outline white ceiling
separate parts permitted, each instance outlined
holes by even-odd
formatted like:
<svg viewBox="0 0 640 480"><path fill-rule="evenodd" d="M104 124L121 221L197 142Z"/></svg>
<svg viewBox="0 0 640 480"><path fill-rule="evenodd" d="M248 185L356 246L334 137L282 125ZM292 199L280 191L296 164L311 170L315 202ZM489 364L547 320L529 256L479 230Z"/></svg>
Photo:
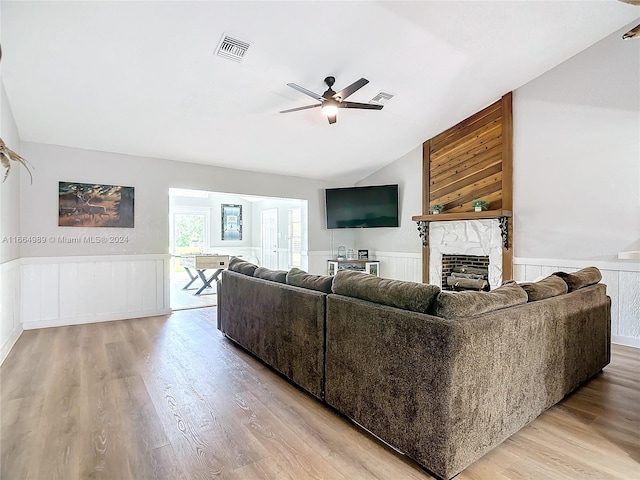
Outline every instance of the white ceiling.
<svg viewBox="0 0 640 480"><path fill-rule="evenodd" d="M163 2L1 2L2 77L22 140L344 182L356 181L409 152L421 143L638 18L640 9L614 0L597 1L422 2L239 2ZM330 126L317 108L281 115L280 110L311 104L314 100L286 86L290 81L321 94L326 88L322 80L328 75L336 76L336 92L363 76L371 82L349 98L355 102L369 102L380 90L396 95L381 111L341 110L336 124ZM224 32L252 43L243 62L238 64L213 54Z"/></svg>

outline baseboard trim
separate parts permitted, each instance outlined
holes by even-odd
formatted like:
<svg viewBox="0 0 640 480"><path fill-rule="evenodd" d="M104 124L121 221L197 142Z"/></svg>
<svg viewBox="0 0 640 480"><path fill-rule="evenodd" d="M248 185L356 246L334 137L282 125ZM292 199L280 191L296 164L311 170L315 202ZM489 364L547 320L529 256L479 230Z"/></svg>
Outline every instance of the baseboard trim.
<svg viewBox="0 0 640 480"><path fill-rule="evenodd" d="M171 309L152 310L131 312L124 312L120 314L112 314L96 315L83 317L63 318L59 318L47 320L42 320L22 323L24 330L30 330L34 329L87 324L123 320L148 317L158 316L171 314Z"/></svg>
<svg viewBox="0 0 640 480"><path fill-rule="evenodd" d="M10 336L5 342L0 349L0 366L1 366L15 344L20 337L23 331L23 329L19 326L17 329L13 330Z"/></svg>
<svg viewBox="0 0 640 480"><path fill-rule="evenodd" d="M612 335L611 340L613 344L636 348L640 349L640 339L638 338L615 335Z"/></svg>

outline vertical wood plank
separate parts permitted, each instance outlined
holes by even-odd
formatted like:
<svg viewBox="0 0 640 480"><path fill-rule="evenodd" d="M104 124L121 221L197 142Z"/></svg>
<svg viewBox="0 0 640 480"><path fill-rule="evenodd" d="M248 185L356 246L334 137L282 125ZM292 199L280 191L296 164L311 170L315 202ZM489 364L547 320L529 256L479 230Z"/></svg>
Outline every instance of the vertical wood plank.
<svg viewBox="0 0 640 480"><path fill-rule="evenodd" d="M127 263L118 261L112 264L111 289L113 297L113 304L112 308L114 312L121 313L127 311L127 293L129 289L128 281L129 281L127 273Z"/></svg>
<svg viewBox="0 0 640 480"><path fill-rule="evenodd" d="M110 313L114 311L114 295L111 278L112 278L112 262L94 262L94 273L96 282L99 286L93 297L94 308L97 312L104 313Z"/></svg>
<svg viewBox="0 0 640 480"><path fill-rule="evenodd" d="M502 209L510 211L513 211L513 126L512 103L512 91L504 95L501 100L502 123ZM515 213L509 220L509 249L503 248L502 256L503 280L511 279L513 275L513 239L514 223L516 219Z"/></svg>
<svg viewBox="0 0 640 480"><path fill-rule="evenodd" d="M423 181L422 186L423 192L422 211L423 215L429 214L430 190L430 160L431 140L428 140L423 143L423 155L422 170ZM422 283L429 283L429 248L428 245L422 248Z"/></svg>
<svg viewBox="0 0 640 480"><path fill-rule="evenodd" d="M165 291L169 292L168 288L165 288L165 271L168 266L166 265L164 260L156 260L155 264L156 272L155 280L156 294L156 302L154 307L157 309L162 309L169 305L168 299L165 299ZM169 277L167 276L167 280L166 284L169 285Z"/></svg>
<svg viewBox="0 0 640 480"><path fill-rule="evenodd" d="M157 278L156 269L156 262L151 260L142 262L141 263L141 296L142 311L154 309L157 302L156 298L157 290L155 282Z"/></svg>
<svg viewBox="0 0 640 480"><path fill-rule="evenodd" d="M502 209L506 210L513 211L513 142L512 97L512 91L504 95L501 100L502 118Z"/></svg>
<svg viewBox="0 0 640 480"><path fill-rule="evenodd" d="M146 280L143 276L143 270L141 264L138 262L131 262L126 265L127 290L126 295L126 311L140 311L142 308L142 294L143 284Z"/></svg>
<svg viewBox="0 0 640 480"><path fill-rule="evenodd" d="M78 288L78 283L80 280L78 277L78 263L61 263L60 268L60 318L73 318L77 316Z"/></svg>
<svg viewBox="0 0 640 480"><path fill-rule="evenodd" d="M24 322L40 321L40 308L39 295L38 293L42 288L40 272L40 265L24 265L22 268L22 316Z"/></svg>
<svg viewBox="0 0 640 480"><path fill-rule="evenodd" d="M82 317L95 315L96 311L94 302L96 298L101 295L103 279L96 278L95 271L96 262L83 263L76 263L77 272L76 283L77 299L76 303L77 309L76 316Z"/></svg>

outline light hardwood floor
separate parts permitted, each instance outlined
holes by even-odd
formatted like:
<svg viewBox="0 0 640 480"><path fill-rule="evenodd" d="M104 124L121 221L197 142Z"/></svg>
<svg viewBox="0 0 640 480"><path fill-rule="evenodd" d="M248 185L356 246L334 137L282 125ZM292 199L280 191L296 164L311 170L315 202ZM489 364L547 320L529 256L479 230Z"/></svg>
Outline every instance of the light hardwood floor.
<svg viewBox="0 0 640 480"><path fill-rule="evenodd" d="M163 479L283 479L388 480L433 478L426 472L278 376L222 336L215 328L215 308L179 311L169 316L25 331L0 369L1 453L0 477L4 480L43 479ZM456 479L640 479L640 350L613 346L613 362L601 374L464 471Z"/></svg>

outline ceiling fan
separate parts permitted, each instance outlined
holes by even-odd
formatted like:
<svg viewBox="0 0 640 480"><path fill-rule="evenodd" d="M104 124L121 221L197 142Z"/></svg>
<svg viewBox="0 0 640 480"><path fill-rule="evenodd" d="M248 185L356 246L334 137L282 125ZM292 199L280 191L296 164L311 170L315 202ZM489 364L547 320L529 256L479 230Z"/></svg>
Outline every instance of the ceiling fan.
<svg viewBox="0 0 640 480"><path fill-rule="evenodd" d="M623 35L622 39L640 38L640 24L635 27ZM619 0L622 1L622 2L637 6L640 6L640 0Z"/></svg>
<svg viewBox="0 0 640 480"><path fill-rule="evenodd" d="M321 107L322 111L327 117L330 125L337 122L337 113L339 108L353 108L360 109L381 110L383 105L345 101L345 99L370 82L366 79L362 78L338 92L335 92L332 88L336 79L332 76L327 76L324 81L328 88L322 95L318 94L293 83L287 83L288 86L319 101L321 103L299 107L282 111L279 113L285 113L319 107Z"/></svg>

